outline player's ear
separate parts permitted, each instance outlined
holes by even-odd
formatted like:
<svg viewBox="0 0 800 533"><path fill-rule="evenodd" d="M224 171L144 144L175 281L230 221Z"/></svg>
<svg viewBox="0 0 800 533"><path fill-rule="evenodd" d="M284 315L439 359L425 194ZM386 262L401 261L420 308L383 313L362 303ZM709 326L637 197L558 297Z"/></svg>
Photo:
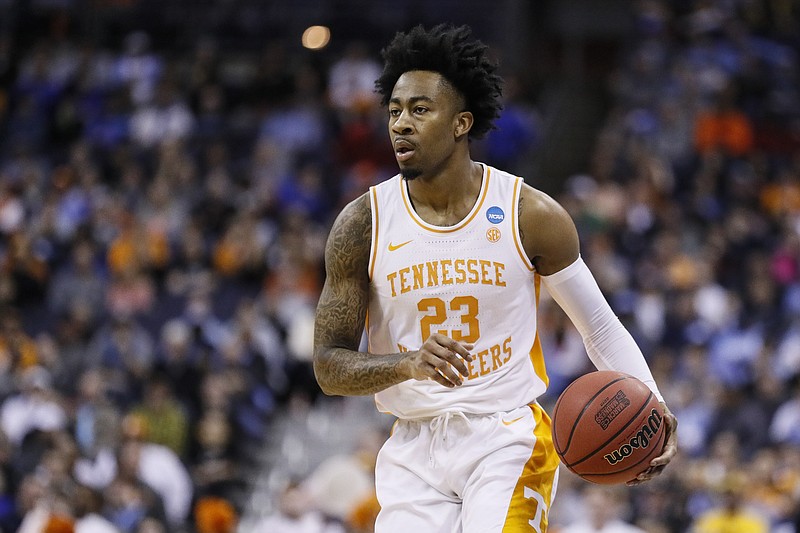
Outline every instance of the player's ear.
<svg viewBox="0 0 800 533"><path fill-rule="evenodd" d="M456 139L459 139L468 134L474 122L474 118L471 112L467 111L463 111L456 115L455 127L455 131L454 131Z"/></svg>

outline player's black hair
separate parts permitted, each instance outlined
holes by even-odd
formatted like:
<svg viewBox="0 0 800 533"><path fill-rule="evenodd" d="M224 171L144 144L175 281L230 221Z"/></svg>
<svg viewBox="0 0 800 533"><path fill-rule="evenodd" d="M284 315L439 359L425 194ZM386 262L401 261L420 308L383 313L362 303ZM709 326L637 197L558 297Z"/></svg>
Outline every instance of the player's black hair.
<svg viewBox="0 0 800 533"><path fill-rule="evenodd" d="M388 105L394 86L401 75L408 71L421 70L437 72L449 82L466 100L466 110L473 114L474 122L469 134L470 138L480 139L494 127L493 123L502 108L501 100L503 79L496 73L497 64L488 57L488 47L479 40L471 39L471 29L467 26L454 27L448 24L440 24L429 30L420 25L405 33L397 33L393 39L381 52L384 62L384 69L375 84L383 106Z"/></svg>

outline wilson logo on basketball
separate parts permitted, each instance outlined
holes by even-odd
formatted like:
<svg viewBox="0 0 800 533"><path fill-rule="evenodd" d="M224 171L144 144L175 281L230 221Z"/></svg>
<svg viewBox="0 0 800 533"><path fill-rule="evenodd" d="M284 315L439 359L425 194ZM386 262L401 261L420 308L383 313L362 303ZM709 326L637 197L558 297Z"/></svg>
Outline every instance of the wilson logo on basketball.
<svg viewBox="0 0 800 533"><path fill-rule="evenodd" d="M604 431L618 415L631 403L623 391L620 390L612 397L606 401L595 415L595 422L600 425Z"/></svg>
<svg viewBox="0 0 800 533"><path fill-rule="evenodd" d="M634 449L646 449L650 444L654 435L656 435L662 423L662 416L654 407L648 417L646 422L629 441L621 446L616 450L603 456L609 464L614 465L625 459L632 454Z"/></svg>

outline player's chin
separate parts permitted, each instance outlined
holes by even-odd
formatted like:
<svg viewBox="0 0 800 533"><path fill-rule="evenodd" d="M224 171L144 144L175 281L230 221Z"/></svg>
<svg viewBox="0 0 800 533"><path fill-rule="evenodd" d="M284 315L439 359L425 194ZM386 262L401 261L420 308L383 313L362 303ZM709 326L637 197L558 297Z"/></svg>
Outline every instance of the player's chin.
<svg viewBox="0 0 800 533"><path fill-rule="evenodd" d="M400 167L400 173L403 179L409 181L414 180L422 174L422 170L418 168L412 167Z"/></svg>

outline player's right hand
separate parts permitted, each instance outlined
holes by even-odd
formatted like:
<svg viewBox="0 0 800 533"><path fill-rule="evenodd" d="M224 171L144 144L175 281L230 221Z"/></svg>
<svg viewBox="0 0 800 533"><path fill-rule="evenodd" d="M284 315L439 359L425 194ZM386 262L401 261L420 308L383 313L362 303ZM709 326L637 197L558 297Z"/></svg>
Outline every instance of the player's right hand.
<svg viewBox="0 0 800 533"><path fill-rule="evenodd" d="M433 333L424 343L417 352L409 352L404 362L409 376L414 379L419 380L431 379L449 388L453 388L463 383L463 378L469 376L469 371L465 362L472 362L473 357L470 351L474 348L473 344L460 342L439 333Z"/></svg>

